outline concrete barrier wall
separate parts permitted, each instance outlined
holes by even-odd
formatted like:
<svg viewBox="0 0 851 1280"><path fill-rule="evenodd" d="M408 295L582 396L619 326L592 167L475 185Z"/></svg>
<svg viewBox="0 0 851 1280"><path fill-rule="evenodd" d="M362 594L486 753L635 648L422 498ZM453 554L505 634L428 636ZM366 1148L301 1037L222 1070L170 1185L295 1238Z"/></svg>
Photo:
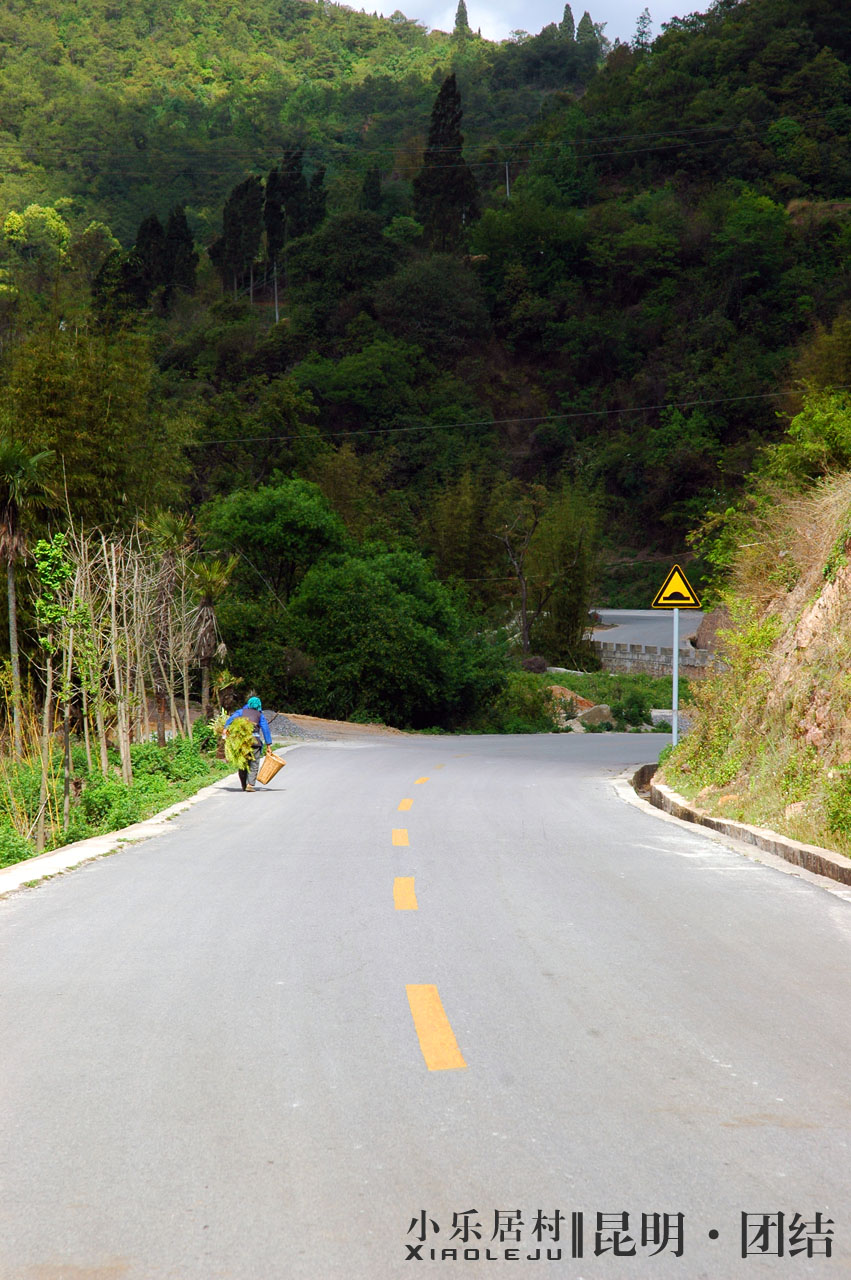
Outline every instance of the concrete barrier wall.
<svg viewBox="0 0 851 1280"><path fill-rule="evenodd" d="M656 676L672 675L673 671L673 647L593 641L593 647L600 659L604 670L619 673L643 673ZM685 678L697 678L715 671L719 665L715 655L705 650L697 650L688 646L679 650L679 672Z"/></svg>

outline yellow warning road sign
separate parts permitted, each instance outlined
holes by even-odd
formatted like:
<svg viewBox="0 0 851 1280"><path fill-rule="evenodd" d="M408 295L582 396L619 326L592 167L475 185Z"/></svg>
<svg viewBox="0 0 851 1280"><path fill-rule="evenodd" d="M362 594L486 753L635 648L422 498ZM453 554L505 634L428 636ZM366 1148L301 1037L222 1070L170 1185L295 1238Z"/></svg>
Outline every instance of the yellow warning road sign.
<svg viewBox="0 0 851 1280"><path fill-rule="evenodd" d="M655 609L701 609L701 603L682 570L678 565L674 565L660 590L653 601L651 607Z"/></svg>

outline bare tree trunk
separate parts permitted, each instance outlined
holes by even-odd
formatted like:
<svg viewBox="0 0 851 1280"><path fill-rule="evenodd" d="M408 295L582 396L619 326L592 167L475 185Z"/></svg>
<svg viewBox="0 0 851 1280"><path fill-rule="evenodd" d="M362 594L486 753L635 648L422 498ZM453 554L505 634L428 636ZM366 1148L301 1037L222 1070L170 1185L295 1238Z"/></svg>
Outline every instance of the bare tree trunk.
<svg viewBox="0 0 851 1280"><path fill-rule="evenodd" d="M90 713L88 701L88 694L84 683L81 690L84 740L87 764L87 771L91 774L93 767L93 763L91 745L90 722L89 723Z"/></svg>
<svg viewBox="0 0 851 1280"><path fill-rule="evenodd" d="M41 741L41 776L39 798L39 807L36 828L36 849L39 854L45 849L45 811L48 801L48 788L50 761L50 744L52 725L53 701L53 660L51 654L48 650L47 658L46 679ZM52 630L48 635L48 645L52 647L53 635Z"/></svg>
<svg viewBox="0 0 851 1280"><path fill-rule="evenodd" d="M212 711L210 693L210 665L209 661L204 661L201 666L202 682L201 698L202 702L202 715L205 721L211 718Z"/></svg>
<svg viewBox="0 0 851 1280"><path fill-rule="evenodd" d="M118 639L117 596L119 586L116 548L114 543L111 550L112 571L111 594L111 618L112 626L110 644L112 662L117 723L116 730L121 761L122 777L126 785L132 785L132 766L129 754L129 746L126 722L126 692L123 688Z"/></svg>
<svg viewBox="0 0 851 1280"><path fill-rule="evenodd" d="M63 691L64 776L63 781L63 831L67 831L70 821L70 791L71 769L70 732L71 696L74 644L74 629L72 624L69 632L67 649L64 664Z"/></svg>
<svg viewBox="0 0 851 1280"><path fill-rule="evenodd" d="M7 578L9 635L12 681L13 737L13 752L16 759L20 759L22 746L21 735L21 721L22 697L19 650L17 627L17 615L14 559L10 557L7 561Z"/></svg>

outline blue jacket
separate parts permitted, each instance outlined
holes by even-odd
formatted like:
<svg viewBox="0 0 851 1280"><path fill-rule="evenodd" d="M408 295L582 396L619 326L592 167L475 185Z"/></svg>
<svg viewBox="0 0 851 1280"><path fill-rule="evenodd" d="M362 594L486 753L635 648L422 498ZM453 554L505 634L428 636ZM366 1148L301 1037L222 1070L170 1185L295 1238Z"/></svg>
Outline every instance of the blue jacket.
<svg viewBox="0 0 851 1280"><path fill-rule="evenodd" d="M226 721L225 727L229 726L233 720L239 717L243 717L248 719L253 723L257 724L265 741L266 745L271 745L272 739L268 723L262 711L258 712L247 704L230 715ZM259 720L255 721L254 716L259 716Z"/></svg>

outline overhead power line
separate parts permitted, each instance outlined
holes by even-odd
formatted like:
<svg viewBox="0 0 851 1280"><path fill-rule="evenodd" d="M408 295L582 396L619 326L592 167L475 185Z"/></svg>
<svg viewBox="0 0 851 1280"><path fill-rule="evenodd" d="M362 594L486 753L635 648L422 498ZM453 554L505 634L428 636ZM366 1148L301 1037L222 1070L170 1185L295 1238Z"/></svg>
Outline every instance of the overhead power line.
<svg viewBox="0 0 851 1280"><path fill-rule="evenodd" d="M415 426L393 426L378 428L345 430L326 435L324 439L346 439L352 436L413 433L434 430L450 430L532 423L540 425L568 420L657 412L672 409L728 404L775 399L787 393L780 391L732 397L701 398L666 402L659 404L610 409L571 411L555 414L485 419L450 423L425 423ZM268 444L299 440L303 436L294 434L192 441L186 447L197 448L218 445ZM851 390L851 384L840 384L830 390Z"/></svg>

